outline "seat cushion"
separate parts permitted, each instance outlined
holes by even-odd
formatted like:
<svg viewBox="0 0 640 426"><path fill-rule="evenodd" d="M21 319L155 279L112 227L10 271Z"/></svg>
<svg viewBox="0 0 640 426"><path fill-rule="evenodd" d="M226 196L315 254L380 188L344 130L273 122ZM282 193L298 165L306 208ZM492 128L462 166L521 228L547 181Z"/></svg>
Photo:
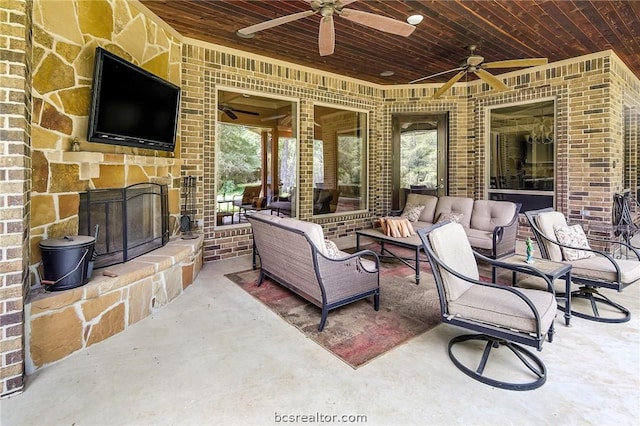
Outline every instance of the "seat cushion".
<svg viewBox="0 0 640 426"><path fill-rule="evenodd" d="M490 250L494 249L493 248L493 234L492 230L488 231L471 228L465 230L470 243L472 247Z"/></svg>
<svg viewBox="0 0 640 426"><path fill-rule="evenodd" d="M544 235L552 241L558 241L555 234L554 226L567 226L566 219L562 213L553 211L539 213L536 217L536 225ZM562 253L559 245L553 243L545 240L543 243L546 250L549 256L549 259L554 261L561 262L563 259Z"/></svg>
<svg viewBox="0 0 640 426"><path fill-rule="evenodd" d="M433 230L428 235L429 241L435 254L443 263L453 270L461 274L474 280L479 280L479 275L476 260L466 235L462 226L458 223L451 222ZM455 276L442 268L440 268L445 290L448 300L456 300L469 289L473 286L473 284Z"/></svg>
<svg viewBox="0 0 640 426"><path fill-rule="evenodd" d="M603 256L595 256L597 257L566 262L572 264L572 276L578 277L582 277L613 282L617 282L617 274L614 266L608 259ZM619 266L621 273L621 284L626 285L633 283L640 280L640 261L621 259L614 259L615 263Z"/></svg>
<svg viewBox="0 0 640 426"><path fill-rule="evenodd" d="M532 311L525 302L516 295L500 289L478 285L474 285L456 300L449 303L449 313L453 315L524 332L531 333L536 333L536 322ZM557 305L554 295L549 292L530 289L518 288L517 291L529 298L539 312L540 318L540 328L543 335L548 331L556 315Z"/></svg>

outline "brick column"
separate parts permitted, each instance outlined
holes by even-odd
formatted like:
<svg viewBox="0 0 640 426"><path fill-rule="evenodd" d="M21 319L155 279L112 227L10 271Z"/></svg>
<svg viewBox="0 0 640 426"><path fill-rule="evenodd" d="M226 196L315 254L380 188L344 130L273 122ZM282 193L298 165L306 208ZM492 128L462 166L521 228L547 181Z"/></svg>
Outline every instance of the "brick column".
<svg viewBox="0 0 640 426"><path fill-rule="evenodd" d="M31 185L30 140L31 88L30 65L32 0L15 0L11 2L3 2L0 8L0 24L4 28L0 35L0 74L1 78L0 91L0 156L0 398L23 391L24 382L24 303L29 285L28 280L29 240L30 236L29 193Z"/></svg>

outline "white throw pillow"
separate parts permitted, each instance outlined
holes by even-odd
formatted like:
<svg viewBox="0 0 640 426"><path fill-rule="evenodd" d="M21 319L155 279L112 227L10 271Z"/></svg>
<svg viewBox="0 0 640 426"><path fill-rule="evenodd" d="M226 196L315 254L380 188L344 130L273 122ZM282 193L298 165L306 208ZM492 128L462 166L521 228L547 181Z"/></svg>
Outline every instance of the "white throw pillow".
<svg viewBox="0 0 640 426"><path fill-rule="evenodd" d="M423 205L406 204L401 215L402 218L405 218L411 222L416 222L419 218L422 211L426 207Z"/></svg>
<svg viewBox="0 0 640 426"><path fill-rule="evenodd" d="M326 239L324 240L326 252L325 253L327 257L334 259L341 257L341 253L339 249L336 244L332 241Z"/></svg>
<svg viewBox="0 0 640 426"><path fill-rule="evenodd" d="M586 236L580 224L569 226L554 226L554 232L559 243L573 247L577 247L575 249L571 248L561 247L564 260L571 261L595 257L595 253L589 251L581 250L579 249L590 249Z"/></svg>

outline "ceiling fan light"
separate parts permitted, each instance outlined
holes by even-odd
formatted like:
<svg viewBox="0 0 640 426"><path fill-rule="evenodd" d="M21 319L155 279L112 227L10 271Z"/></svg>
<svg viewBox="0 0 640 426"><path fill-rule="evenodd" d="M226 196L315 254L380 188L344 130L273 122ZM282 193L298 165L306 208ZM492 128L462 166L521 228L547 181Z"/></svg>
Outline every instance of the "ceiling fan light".
<svg viewBox="0 0 640 426"><path fill-rule="evenodd" d="M387 71L382 71L380 74L380 76L385 77L393 76L395 73L396 72L389 70L385 70Z"/></svg>
<svg viewBox="0 0 640 426"><path fill-rule="evenodd" d="M235 31L237 32L234 34L240 38L246 39L250 39L255 37L255 33L252 33L246 34L239 31Z"/></svg>
<svg viewBox="0 0 640 426"><path fill-rule="evenodd" d="M415 25L421 23L424 17L423 16L418 14L413 14L415 15L408 16L406 20L408 24Z"/></svg>

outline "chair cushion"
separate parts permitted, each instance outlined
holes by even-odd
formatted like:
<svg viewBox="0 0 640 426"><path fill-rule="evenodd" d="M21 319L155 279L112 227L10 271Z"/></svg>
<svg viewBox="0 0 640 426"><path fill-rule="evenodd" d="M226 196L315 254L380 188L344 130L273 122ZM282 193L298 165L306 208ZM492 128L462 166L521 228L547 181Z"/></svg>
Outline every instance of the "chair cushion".
<svg viewBox="0 0 640 426"><path fill-rule="evenodd" d="M576 248L576 249L561 247L564 260L571 261L595 257L597 255L593 252L579 249L590 249L589 243L581 225L564 226L554 225L554 232L558 241L562 244L568 245Z"/></svg>
<svg viewBox="0 0 640 426"><path fill-rule="evenodd" d="M543 234L552 241L558 241L555 235L554 226L567 226L566 219L562 213L554 211L539 213L536 217L536 224ZM549 256L549 260L561 262L563 258L562 253L559 246L548 241L544 240L543 243Z"/></svg>
<svg viewBox="0 0 640 426"><path fill-rule="evenodd" d="M567 262L572 265L572 275L578 277L585 277L599 280L603 280L613 282L617 282L617 274L614 266L608 259L603 256L595 256L597 257ZM627 285L640 280L640 261L621 259L614 259L621 271L621 283Z"/></svg>
<svg viewBox="0 0 640 426"><path fill-rule="evenodd" d="M474 285L456 300L449 303L449 313L453 315L524 332L531 333L536 333L536 322L533 313L523 300L516 295L506 291L495 288L478 285ZM517 290L531 300L538 311L540 316L540 329L543 334L548 331L555 317L557 310L557 304L553 294L549 292L537 290L518 288Z"/></svg>
<svg viewBox="0 0 640 426"><path fill-rule="evenodd" d="M472 229L476 229L493 232L494 228L498 226L504 226L510 223L515 214L516 208L516 204L508 201L480 200L475 200L474 202L470 225Z"/></svg>
<svg viewBox="0 0 640 426"><path fill-rule="evenodd" d="M470 198L446 196L441 196L438 200L435 213L434 214L436 218L439 218L442 213L460 213L463 215L459 223L465 228L469 228L474 204L474 200Z"/></svg>
<svg viewBox="0 0 640 426"><path fill-rule="evenodd" d="M451 222L433 230L428 235L429 241L435 254L443 263L453 270L461 274L474 280L479 280L479 275L476 260L464 230L462 226L458 223ZM443 283L447 296L448 300L456 300L469 289L473 286L473 284L457 277L441 268L442 272Z"/></svg>

